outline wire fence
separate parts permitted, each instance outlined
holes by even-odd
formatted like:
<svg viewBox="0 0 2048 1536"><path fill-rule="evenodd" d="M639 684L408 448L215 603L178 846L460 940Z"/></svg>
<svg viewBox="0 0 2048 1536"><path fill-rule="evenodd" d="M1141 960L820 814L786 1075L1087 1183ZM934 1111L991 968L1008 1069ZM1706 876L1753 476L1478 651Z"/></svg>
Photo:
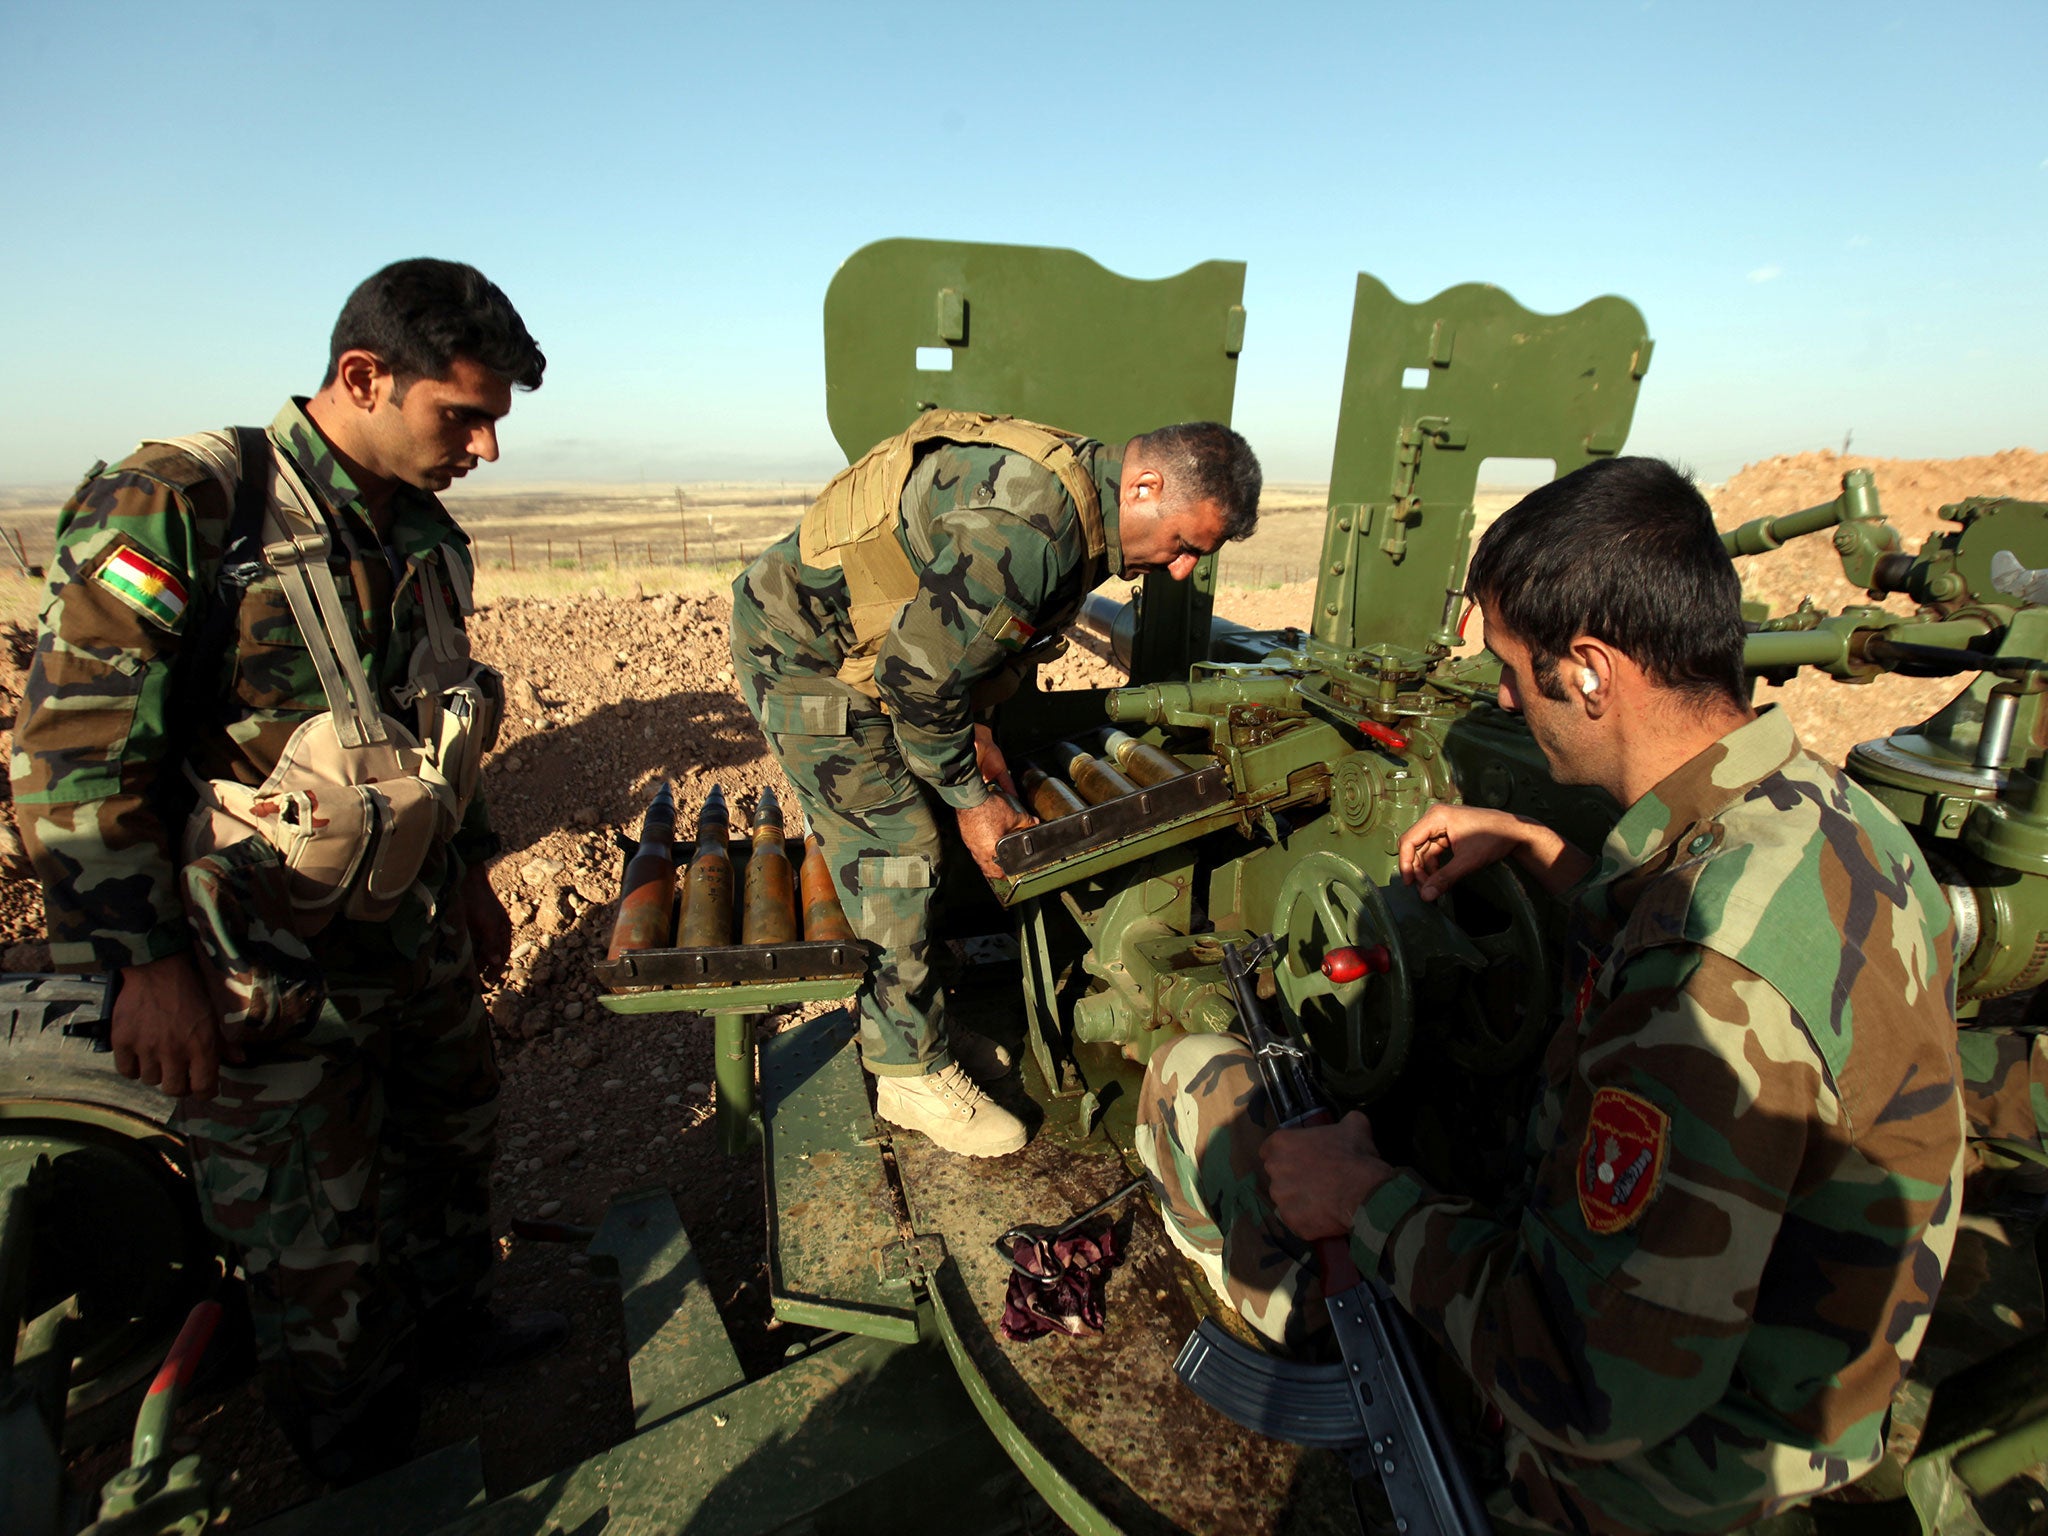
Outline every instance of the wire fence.
<svg viewBox="0 0 2048 1536"><path fill-rule="evenodd" d="M559 536L509 531L499 532L472 531L472 554L477 568L517 572L573 571L583 573L656 569L717 568L751 563L766 545L759 541L697 533L691 536L650 537L630 535ZM1228 584L1256 588L1289 585L1314 579L1317 566L1307 562L1246 560L1227 552L1221 558L1219 579ZM40 581L53 551L53 537L42 530L0 527L0 569Z"/></svg>

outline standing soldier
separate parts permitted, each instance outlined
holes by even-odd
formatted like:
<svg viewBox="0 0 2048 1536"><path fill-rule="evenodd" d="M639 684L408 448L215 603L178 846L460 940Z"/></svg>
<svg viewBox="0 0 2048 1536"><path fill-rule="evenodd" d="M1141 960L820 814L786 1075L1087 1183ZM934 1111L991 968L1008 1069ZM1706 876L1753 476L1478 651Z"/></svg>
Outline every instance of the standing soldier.
<svg viewBox="0 0 2048 1536"><path fill-rule="evenodd" d="M1668 464L1641 458L1600 461L1531 494L1488 530L1469 578L1501 667L1500 706L1523 714L1557 781L1599 785L1626 809L1596 861L1541 824L1478 806L1439 805L1402 836L1400 870L1431 901L1477 867L1508 857L1556 896L1574 899L1568 1012L1544 1060L1524 1188L1499 1210L1442 1193L1380 1157L1363 1113L1324 1128L1275 1130L1248 1050L1229 1035L1185 1036L1153 1056L1140 1099L1138 1137L1175 1241L1252 1323L1275 1338L1299 1339L1322 1314L1308 1245L1337 1236L1459 1362L1505 1421L1510 1486L1489 1508L1498 1527L1607 1533L1728 1531L1863 1474L1883 1452L1890 1399L1919 1348L1957 1230L1963 1145L1946 902L1909 835L1870 795L1803 751L1782 713L1749 708L1737 581L1702 497Z"/></svg>
<svg viewBox="0 0 2048 1536"><path fill-rule="evenodd" d="M1216 422L1168 426L1133 439L1121 448L1015 419L936 410L878 446L829 484L794 531L762 555L735 583L732 647L739 686L820 839L855 932L875 950L859 1002L863 1062L877 1077L877 1114L966 1156L1002 1155L1024 1145L1024 1125L978 1089L1003 1064L981 1037L949 1033L942 989L930 963L930 917L940 863L939 805L949 809L976 864L993 877L997 840L1033 820L990 789L1016 790L987 725L975 717L1005 697L1102 580L1160 571L1185 581L1200 557L1253 531L1262 479L1257 460L1241 436Z"/></svg>
<svg viewBox="0 0 2048 1536"><path fill-rule="evenodd" d="M422 1369L482 1367L539 1351L567 1331L558 1314L503 1320L487 1310L489 1187L499 1081L478 983L504 966L510 927L482 867L496 849L475 777L495 730L496 675L471 663L462 626L473 576L466 538L433 494L498 453L496 429L517 387L538 388L546 361L504 294L468 265L419 258L385 267L352 293L333 331L327 376L316 396L289 400L269 426L145 444L114 469L96 468L66 507L16 741L15 792L21 831L43 885L53 956L60 968L118 973L111 1037L117 1069L172 1094L208 1225L240 1253L271 1398L295 1447L318 1476L349 1482L405 1457L417 1424Z"/></svg>

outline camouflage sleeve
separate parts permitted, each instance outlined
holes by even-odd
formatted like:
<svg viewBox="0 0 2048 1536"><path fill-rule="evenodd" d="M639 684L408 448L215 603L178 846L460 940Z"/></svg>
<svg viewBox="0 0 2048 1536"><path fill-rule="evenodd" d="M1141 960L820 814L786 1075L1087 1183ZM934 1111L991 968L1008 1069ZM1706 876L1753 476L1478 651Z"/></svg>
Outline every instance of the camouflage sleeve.
<svg viewBox="0 0 2048 1536"><path fill-rule="evenodd" d="M909 767L955 809L973 806L988 798L972 750L970 688L1030 641L1034 618L1058 582L1057 554L1042 529L998 506L958 507L933 521L934 558L922 574L919 593L904 609L880 647L874 679L893 719L895 735Z"/></svg>
<svg viewBox="0 0 2048 1536"><path fill-rule="evenodd" d="M23 839L43 886L53 962L65 970L111 969L144 962L190 947L175 880L178 826L167 824L166 804L181 800L183 789L172 731L171 670L188 618L195 560L195 515L186 493L144 474L118 470L86 482L65 510L15 738L12 777Z"/></svg>
<svg viewBox="0 0 2048 1536"><path fill-rule="evenodd" d="M2009 1140L2037 1147L2048 1146L2043 1133L2048 1130L2048 1032L2038 1028L2005 1028L1976 1026L1960 1029L1957 1038L1962 1068L1962 1088L1970 1135L1974 1138Z"/></svg>
<svg viewBox="0 0 2048 1536"><path fill-rule="evenodd" d="M1613 998L1590 1023L1562 1092L1564 1113L1523 1208L1507 1221L1431 1190L1406 1170L1375 1193L1354 1222L1352 1249L1361 1266L1381 1274L1416 1318L1458 1356L1491 1403L1536 1442L1587 1459L1612 1460L1665 1441L1723 1397L1752 1324L1751 1310L1816 1123L1839 1111L1821 1059L1784 998L1734 961L1687 945L1646 950L1622 972ZM1803 1347L1787 1328L1787 1349Z"/></svg>

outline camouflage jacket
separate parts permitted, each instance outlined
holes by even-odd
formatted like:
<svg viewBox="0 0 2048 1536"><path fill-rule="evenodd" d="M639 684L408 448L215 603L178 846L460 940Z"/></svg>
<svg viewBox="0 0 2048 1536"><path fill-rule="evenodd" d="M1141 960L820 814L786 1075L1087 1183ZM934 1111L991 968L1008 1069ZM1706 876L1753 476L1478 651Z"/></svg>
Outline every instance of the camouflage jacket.
<svg viewBox="0 0 2048 1536"><path fill-rule="evenodd" d="M139 964L190 945L175 878L183 823L192 798L186 774L261 783L296 726L328 705L278 579L262 563L254 541L223 563L233 512L218 482L193 457L165 445L145 444L118 466L87 478L60 515L52 574L15 736L12 772L20 831L43 885L53 960L61 970L107 969ZM355 641L389 711L410 721L393 697L426 630L414 574L439 581L439 561L469 558L466 537L433 496L401 485L392 502L389 538L381 543L347 474L295 399L279 411L268 432L328 507L334 547L331 565ZM495 845L479 793L454 844L466 863L488 855ZM236 590L242 594L230 628L209 621ZM445 860L422 873L430 884L447 870Z"/></svg>
<svg viewBox="0 0 2048 1536"><path fill-rule="evenodd" d="M972 753L970 687L1004 663L1034 633L1049 635L1070 622L1089 590L1123 570L1117 511L1122 455L1093 440L1077 440L1077 455L1098 488L1108 549L1102 562L1089 562L1078 509L1051 471L1016 453L994 447L937 443L920 456L903 490L900 539L921 576L919 593L898 616L877 657L875 680L907 765L956 809L978 804L987 796ZM843 574L803 565L794 532L767 550L735 583L735 650L774 680L774 692L853 694L834 677L853 641Z"/></svg>
<svg viewBox="0 0 2048 1536"><path fill-rule="evenodd" d="M1576 904L1584 966L1549 1054L1528 1141L1533 1178L1522 1199L1495 1213L1432 1191L1406 1170L1375 1192L1354 1222L1353 1250L1458 1357L1507 1421L1516 1502L1542 1524L1591 1531L1721 1531L1862 1474L1880 1455L1891 1396L1919 1345L1954 1238L1962 1147L1947 905L1904 829L1866 793L1802 751L1782 713L1769 711L1696 756L1625 812Z"/></svg>

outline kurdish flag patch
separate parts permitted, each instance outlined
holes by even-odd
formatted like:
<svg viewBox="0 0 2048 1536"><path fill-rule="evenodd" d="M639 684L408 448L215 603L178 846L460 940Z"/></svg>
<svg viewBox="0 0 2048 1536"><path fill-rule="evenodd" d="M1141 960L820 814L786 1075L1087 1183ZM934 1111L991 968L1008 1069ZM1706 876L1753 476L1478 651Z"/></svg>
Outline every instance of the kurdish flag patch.
<svg viewBox="0 0 2048 1536"><path fill-rule="evenodd" d="M132 546L121 545L102 561L92 578L120 600L166 630L175 632L182 620L187 601L187 590L175 575Z"/></svg>

